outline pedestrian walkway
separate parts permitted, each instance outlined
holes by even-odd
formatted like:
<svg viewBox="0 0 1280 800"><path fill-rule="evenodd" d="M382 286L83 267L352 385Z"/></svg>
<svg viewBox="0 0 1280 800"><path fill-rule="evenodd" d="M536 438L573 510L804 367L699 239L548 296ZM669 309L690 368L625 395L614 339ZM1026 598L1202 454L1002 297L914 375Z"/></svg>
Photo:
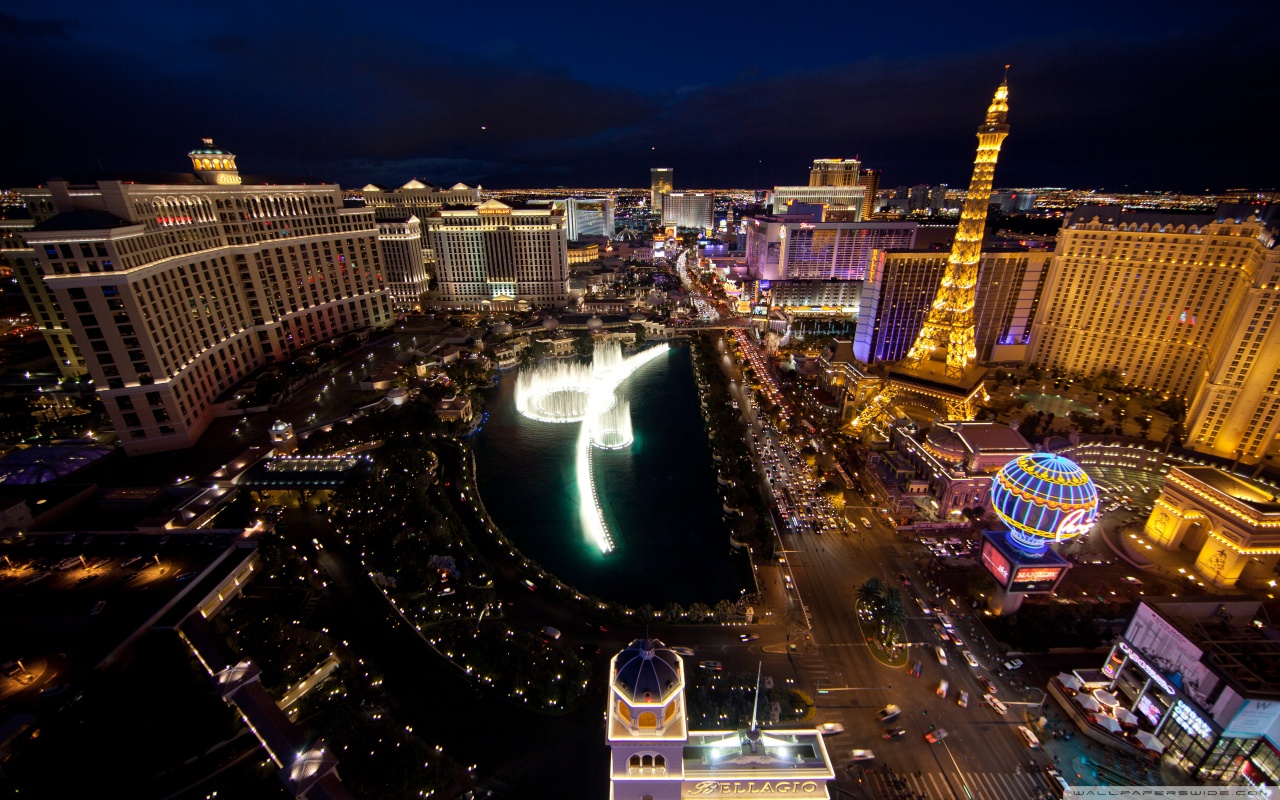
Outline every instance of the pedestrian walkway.
<svg viewBox="0 0 1280 800"><path fill-rule="evenodd" d="M1044 783L1024 773L963 772L946 774L934 772L890 774L880 769L863 777L862 784L868 796L893 800L952 800L956 798L978 800L1031 800L1046 791Z"/></svg>

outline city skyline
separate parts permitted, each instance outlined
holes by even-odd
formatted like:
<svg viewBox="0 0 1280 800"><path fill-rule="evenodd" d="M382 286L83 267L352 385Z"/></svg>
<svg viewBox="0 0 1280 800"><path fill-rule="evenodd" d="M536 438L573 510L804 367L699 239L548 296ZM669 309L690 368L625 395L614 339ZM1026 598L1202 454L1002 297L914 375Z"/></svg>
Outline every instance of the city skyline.
<svg viewBox="0 0 1280 800"><path fill-rule="evenodd" d="M962 118L983 101L982 91L1008 62L1019 131L1001 185L1060 185L1197 191L1280 183L1280 162L1256 146L1270 90L1243 80L1222 81L1204 59L1256 63L1273 59L1275 34L1240 18L1207 21L1190 3L1083 9L1070 20L1023 9L1003 15L1022 24L1002 28L952 11L923 16L904 29L884 10L861 10L858 25L877 34L822 48L806 46L810 32L803 16L770 20L772 69L701 56L697 47L752 39L753 14L712 19L682 58L636 58L662 30L609 8L594 9L617 56L586 53L572 24L457 8L435 11L430 24L413 9L392 10L405 21L390 35L382 17L369 21L338 5L300 16L281 11L230 7L222 14L143 4L112 14L71 2L57 16L32 5L0 16L0 35L14 61L40 66L11 88L17 107L39 108L53 97L62 108L95 108L94 125L12 125L0 185L28 185L90 169L177 170L165 156L204 135L251 156L251 173L302 175L355 187L371 181L397 186L414 176L445 185L458 181L510 188L564 185L640 186L649 167L672 166L680 175L677 188L800 184L812 158L861 156L865 167L883 170L885 186L963 182L964 144L933 120ZM1226 118L1234 124L1216 127L1211 148L1200 120ZM338 44L341 56L320 55L320 42Z"/></svg>

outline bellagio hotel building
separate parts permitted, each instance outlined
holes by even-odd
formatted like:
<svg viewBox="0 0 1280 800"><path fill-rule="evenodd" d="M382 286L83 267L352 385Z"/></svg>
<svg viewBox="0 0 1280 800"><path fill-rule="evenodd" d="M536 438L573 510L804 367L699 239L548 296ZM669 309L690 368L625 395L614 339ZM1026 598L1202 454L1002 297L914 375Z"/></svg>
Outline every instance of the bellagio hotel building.
<svg viewBox="0 0 1280 800"><path fill-rule="evenodd" d="M377 228L372 210L345 208L338 185L240 176L233 155L206 142L189 155L196 174L165 174L86 182L51 181L47 187L59 213L37 225L24 237L37 256L44 280L70 330L126 452L132 455L192 446L209 424L220 395L263 365L341 335L391 323L391 307L382 271Z"/></svg>
<svg viewBox="0 0 1280 800"><path fill-rule="evenodd" d="M1280 307L1280 249L1276 249L1279 214L1274 206L1221 206L1212 214L1175 214L1119 211L1116 207L1086 206L1075 209L1061 230L1033 334L1030 360L1044 367L1084 376L1112 369L1128 384L1183 398L1188 404L1186 447L1252 464L1280 449L1280 340L1276 317Z"/></svg>

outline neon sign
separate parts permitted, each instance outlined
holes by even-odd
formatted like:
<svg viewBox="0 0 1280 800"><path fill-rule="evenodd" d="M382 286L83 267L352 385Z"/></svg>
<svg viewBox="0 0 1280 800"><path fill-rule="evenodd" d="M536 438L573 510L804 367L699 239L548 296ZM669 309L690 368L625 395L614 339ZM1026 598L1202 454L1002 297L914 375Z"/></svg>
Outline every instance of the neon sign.
<svg viewBox="0 0 1280 800"><path fill-rule="evenodd" d="M764 794L816 795L820 789L817 781L784 780L772 781L765 781L702 781L690 786L686 785L685 796L707 796L711 797L728 796L756 796Z"/></svg>
<svg viewBox="0 0 1280 800"><path fill-rule="evenodd" d="M1212 738L1213 734L1212 728L1206 723L1189 707L1184 703L1180 701L1174 706L1172 713L1173 717L1184 729L1191 731L1201 738Z"/></svg>
<svg viewBox="0 0 1280 800"><path fill-rule="evenodd" d="M1028 584L1046 582L1051 582L1056 579L1061 572L1061 567L1031 567L1018 570L1013 580L1013 584Z"/></svg>
<svg viewBox="0 0 1280 800"><path fill-rule="evenodd" d="M1089 532L1092 528L1096 518L1092 509L1077 509L1067 514L1054 532L1055 542Z"/></svg>
<svg viewBox="0 0 1280 800"><path fill-rule="evenodd" d="M995 547L990 541L984 543L981 556L983 564L986 568L1002 587L1007 587L1010 576L1010 563Z"/></svg>
<svg viewBox="0 0 1280 800"><path fill-rule="evenodd" d="M1118 646L1133 661L1167 694L1176 694L1176 688L1164 678L1160 671L1148 664L1138 652L1126 642L1121 641Z"/></svg>

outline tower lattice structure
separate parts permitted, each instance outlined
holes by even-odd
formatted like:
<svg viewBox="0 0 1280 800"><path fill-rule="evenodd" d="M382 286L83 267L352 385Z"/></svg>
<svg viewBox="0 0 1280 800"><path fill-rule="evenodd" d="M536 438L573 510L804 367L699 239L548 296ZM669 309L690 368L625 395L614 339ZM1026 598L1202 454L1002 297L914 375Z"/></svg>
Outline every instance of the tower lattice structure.
<svg viewBox="0 0 1280 800"><path fill-rule="evenodd" d="M962 380L966 370L976 359L974 320L975 290L988 207L992 190L994 171L1002 143L1008 134L1008 94L1006 77L996 91L984 122L977 130L978 145L973 172L963 206L956 236L936 297L918 336L902 363L903 368L916 369L940 347L946 350L946 378Z"/></svg>
<svg viewBox="0 0 1280 800"><path fill-rule="evenodd" d="M995 167L1003 141L1008 134L1007 66L1005 78L996 90L984 121L977 131L978 145L974 167L953 246L937 293L923 326L906 357L890 369L888 378L868 400L851 423L855 431L886 412L896 400L909 398L918 404L935 409L948 421L973 419L982 391L981 381L985 371L977 366L974 322L975 288ZM939 365L938 356L945 353L945 360Z"/></svg>

